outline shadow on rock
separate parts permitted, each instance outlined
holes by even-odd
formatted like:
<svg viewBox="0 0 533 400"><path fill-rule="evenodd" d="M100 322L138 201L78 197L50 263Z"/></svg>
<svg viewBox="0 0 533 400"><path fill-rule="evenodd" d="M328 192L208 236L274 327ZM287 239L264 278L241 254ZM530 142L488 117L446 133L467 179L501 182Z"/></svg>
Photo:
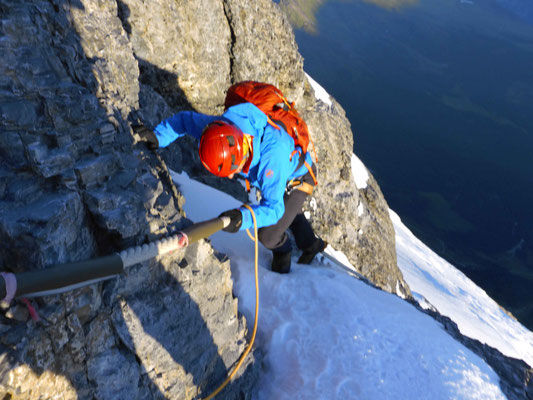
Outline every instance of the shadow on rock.
<svg viewBox="0 0 533 400"><path fill-rule="evenodd" d="M190 222L184 218L179 205L183 200L170 180L161 159L142 144L134 144L127 118L131 112L145 113L148 119L157 120L172 110L167 104L182 109L191 109L178 85L177 77L139 59L141 79L113 85L113 68L121 68L129 74L136 72L137 63L127 46L115 48L116 60L111 61L88 54L87 46L98 46L96 33L90 43L84 34L110 29L107 40L124 40L125 34L114 27L117 9L113 1L96 7L92 2L55 0L44 2L7 0L2 2L2 46L5 51L0 69L0 124L2 132L0 139L0 261L1 269L20 272L103 255L172 234ZM69 293L33 300L41 318L40 322L28 321L28 310L17 302L0 315L0 398L55 397L59 392L64 398L109 399L191 398L214 389L224 379L227 368L235 362L245 346L245 322L237 314L237 304L232 294L229 266L206 242L202 241L171 256L132 266L124 275L102 284L92 285ZM222 394L223 398L246 398L256 377L250 356L241 376ZM127 9L120 3L121 25L127 30ZM140 92L141 110L130 103ZM141 103L148 98L155 99L149 109ZM160 93L152 89L164 85Z"/></svg>

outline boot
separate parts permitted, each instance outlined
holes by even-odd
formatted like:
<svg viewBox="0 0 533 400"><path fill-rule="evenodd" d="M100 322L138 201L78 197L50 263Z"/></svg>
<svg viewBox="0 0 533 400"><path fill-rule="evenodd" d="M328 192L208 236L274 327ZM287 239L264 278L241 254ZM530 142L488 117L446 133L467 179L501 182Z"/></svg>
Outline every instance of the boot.
<svg viewBox="0 0 533 400"><path fill-rule="evenodd" d="M280 273L289 273L291 264L291 251L285 252L273 251L272 271Z"/></svg>
<svg viewBox="0 0 533 400"><path fill-rule="evenodd" d="M327 242L319 238L314 241L314 243L303 251L298 261L299 264L310 264L318 253L322 252L327 246Z"/></svg>

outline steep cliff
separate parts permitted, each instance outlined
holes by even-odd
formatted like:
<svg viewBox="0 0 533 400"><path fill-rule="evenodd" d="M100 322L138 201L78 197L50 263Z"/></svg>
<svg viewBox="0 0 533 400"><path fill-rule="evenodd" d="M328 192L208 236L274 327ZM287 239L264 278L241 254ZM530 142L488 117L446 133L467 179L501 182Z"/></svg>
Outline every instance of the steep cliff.
<svg viewBox="0 0 533 400"><path fill-rule="evenodd" d="M193 143L185 140L157 153L148 150L132 133L130 122L139 119L153 124L179 110L188 109L219 114L228 85L246 78L276 83L297 105L307 119L318 152L320 185L307 208L318 233L347 254L360 271L386 290L408 296L409 292L396 265L393 230L384 200L373 178L365 189L357 190L349 168L353 138L342 108L335 102L330 106L316 99L306 78L290 26L272 1L218 0L170 1L108 0L2 0L0 8L0 269L20 272L102 255L169 235L190 224L181 208L185 200L169 178L166 163L216 185L224 184L201 171ZM33 301L42 321L29 321L27 311L18 301L6 306L0 320L0 396L15 399L40 398L156 398L189 399L213 390L246 346L247 324L237 311L228 259L211 248L208 241L204 241L169 256L137 265L120 278L60 295L37 299ZM223 398L249 398L258 370L259 350L248 359L236 381L223 393ZM233 186L226 189L242 195L242 189Z"/></svg>
<svg viewBox="0 0 533 400"><path fill-rule="evenodd" d="M255 2L226 1L219 20L209 20L210 32L200 31L201 22L213 17L214 11L209 13L210 17L202 16L205 8L195 2L197 20L190 21L189 13L177 12L166 22L158 20L154 22L162 30L171 32L176 28L191 22L194 26L194 37L203 36L204 40L180 44L171 33L165 49L175 49L176 55L172 62L162 58L159 51L146 45L150 32L146 24L151 22L145 17L151 13L142 2L122 2L123 15L133 15L132 9L136 9L136 17L128 18L127 24L136 57L150 62L141 70L141 81L147 83L143 88L157 92L176 110L191 109L214 114L222 112L225 93L229 84L243 80L265 81L277 85L296 105L308 123L316 149L319 170L318 177L320 184L307 209L311 213L314 226L320 234L337 248L344 251L365 276L385 290L409 297L409 291L396 264L394 231L388 215L388 207L377 183L371 176L365 189L359 190L354 183L351 171L351 158L353 146L353 135L343 108L335 100L330 106L316 98L303 70L303 60L298 51L290 25L272 2L267 0ZM178 171L184 169L193 176L212 185L223 188L237 197L246 198L241 185L212 177L203 168L197 157L196 144L186 139L175 143L162 153L169 166ZM176 99L176 90L168 92L168 68L173 68L179 82L192 75L196 78L194 86L178 85L183 92L180 99ZM154 125L161 120L161 114L153 110L153 97L144 102L141 95L140 115ZM180 57L178 53L196 55ZM173 112L168 109L167 118Z"/></svg>

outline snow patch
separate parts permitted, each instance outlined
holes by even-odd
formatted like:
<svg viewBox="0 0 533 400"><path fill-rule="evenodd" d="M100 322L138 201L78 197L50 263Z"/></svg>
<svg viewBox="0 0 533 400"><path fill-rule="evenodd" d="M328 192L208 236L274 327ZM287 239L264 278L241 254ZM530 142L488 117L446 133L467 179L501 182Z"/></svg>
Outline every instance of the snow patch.
<svg viewBox="0 0 533 400"><path fill-rule="evenodd" d="M330 96L328 92L319 84L306 73L307 78L314 90L317 98L329 106L333 105L332 104Z"/></svg>
<svg viewBox="0 0 533 400"><path fill-rule="evenodd" d="M316 199L313 197L312 197L309 203L310 208L314 211L312 212L316 212L318 207Z"/></svg>
<svg viewBox="0 0 533 400"><path fill-rule="evenodd" d="M505 356L521 359L533 367L533 333L504 312L498 304L484 291L459 270L435 253L417 238L413 234L401 221L400 217L394 211L388 210L396 233L396 246L398 265L413 294L423 307L428 303L443 315L447 316L455 322L463 335L476 339L501 351Z"/></svg>
<svg viewBox="0 0 533 400"><path fill-rule="evenodd" d="M366 189L369 176L368 171L365 166L359 158L352 152L351 162L352 174L356 185L358 189Z"/></svg>
<svg viewBox="0 0 533 400"><path fill-rule="evenodd" d="M362 202L359 202L358 209L358 215L359 217L363 215L364 211L364 206Z"/></svg>
<svg viewBox="0 0 533 400"><path fill-rule="evenodd" d="M324 252L329 255L333 257L335 259L341 264L345 266L355 272L357 272L357 269L351 264L349 260L345 254L339 251L335 250L329 243Z"/></svg>

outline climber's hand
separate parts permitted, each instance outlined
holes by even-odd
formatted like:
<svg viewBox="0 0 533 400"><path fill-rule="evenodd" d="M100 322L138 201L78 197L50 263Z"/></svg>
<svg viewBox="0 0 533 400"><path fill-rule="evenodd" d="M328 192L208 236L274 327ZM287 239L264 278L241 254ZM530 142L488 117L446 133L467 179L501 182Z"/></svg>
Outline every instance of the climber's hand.
<svg viewBox="0 0 533 400"><path fill-rule="evenodd" d="M229 210L219 215L219 217L229 217L230 219L230 223L227 227L223 228L224 231L232 233L236 233L240 228L242 224L242 215L241 211L237 209L232 209L234 210Z"/></svg>
<svg viewBox="0 0 533 400"><path fill-rule="evenodd" d="M132 128L135 133L139 135L140 141L145 142L150 149L157 149L159 146L159 142L155 134L152 130L141 124L137 125L132 125Z"/></svg>

